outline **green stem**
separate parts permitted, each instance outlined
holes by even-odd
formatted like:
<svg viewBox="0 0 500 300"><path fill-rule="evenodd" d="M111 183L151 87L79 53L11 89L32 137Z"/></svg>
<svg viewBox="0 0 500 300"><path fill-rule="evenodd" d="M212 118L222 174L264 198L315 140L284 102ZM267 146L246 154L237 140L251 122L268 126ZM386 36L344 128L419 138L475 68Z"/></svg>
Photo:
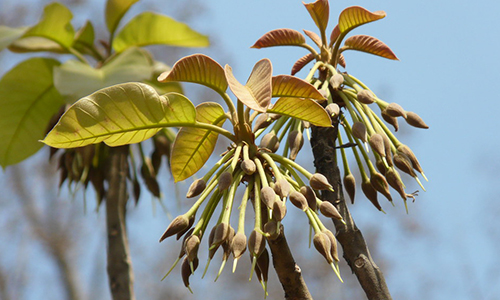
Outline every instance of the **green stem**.
<svg viewBox="0 0 500 300"><path fill-rule="evenodd" d="M234 127L238 122L238 120L234 120L234 118L237 118L237 114L236 109L233 102L227 93L219 93L219 94L223 99L228 107L228 108L230 112L231 116L230 120Z"/></svg>
<svg viewBox="0 0 500 300"><path fill-rule="evenodd" d="M236 190L239 185L244 173L240 170L235 176L235 178L228 192L227 199L224 210L224 212L221 223L229 223L232 209Z"/></svg>
<svg viewBox="0 0 500 300"><path fill-rule="evenodd" d="M276 166L273 160L273 159L285 165L290 165L301 173L302 173L309 181L312 176L313 175L304 168L295 162L289 159L273 153L264 153L263 156L268 162L271 161L274 166ZM269 157L269 160L265 157ZM272 166L274 171L274 167L271 165L271 168Z"/></svg>

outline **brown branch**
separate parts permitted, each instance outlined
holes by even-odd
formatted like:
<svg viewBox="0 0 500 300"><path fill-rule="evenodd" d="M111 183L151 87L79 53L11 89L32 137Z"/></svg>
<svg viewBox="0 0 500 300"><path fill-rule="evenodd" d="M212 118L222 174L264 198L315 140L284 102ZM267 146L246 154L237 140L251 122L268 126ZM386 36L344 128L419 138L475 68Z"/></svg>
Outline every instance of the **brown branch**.
<svg viewBox="0 0 500 300"><path fill-rule="evenodd" d="M299 300L313 299L303 279L300 267L296 264L285 238L283 224L280 227L280 234L275 240L268 239L268 244L272 254L273 265L284 290L285 294L285 299L292 300Z"/></svg>
<svg viewBox="0 0 500 300"><path fill-rule="evenodd" d="M107 269L112 298L115 300L126 300L135 299L133 288L133 283L134 279L129 251L128 240L125 221L127 197L126 180L128 167L127 162L128 146L122 146L120 147L110 148L109 169L107 180L109 184L106 199L106 212L108 243Z"/></svg>
<svg viewBox="0 0 500 300"><path fill-rule="evenodd" d="M385 279L381 271L372 259L365 241L361 232L357 227L349 211L343 195L340 172L336 162L335 142L338 131L338 124L329 128L312 126L312 133L311 142L316 170L326 176L334 188L335 192L331 192L327 191L322 194L322 198L334 204L344 218L346 225L337 220L333 220L336 228L336 236L343 249L345 259L353 272L357 276L358 280L366 294L368 299L373 300L387 300L392 299L386 284Z"/></svg>

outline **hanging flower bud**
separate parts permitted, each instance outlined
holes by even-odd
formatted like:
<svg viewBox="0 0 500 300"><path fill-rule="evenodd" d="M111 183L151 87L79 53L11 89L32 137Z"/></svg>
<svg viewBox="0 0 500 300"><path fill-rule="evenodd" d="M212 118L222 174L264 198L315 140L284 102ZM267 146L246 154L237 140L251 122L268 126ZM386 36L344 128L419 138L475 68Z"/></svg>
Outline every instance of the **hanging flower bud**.
<svg viewBox="0 0 500 300"><path fill-rule="evenodd" d="M192 273L190 264L189 260L185 257L182 264L181 269L181 276L183 280L184 285L189 289L190 289L189 284L189 278ZM196 257L192 263L193 265L193 270L196 270L199 264L199 259L197 258Z"/></svg>
<svg viewBox="0 0 500 300"><path fill-rule="evenodd" d="M184 244L185 252L189 261L193 262L195 258L196 258L200 243L200 238L196 235L191 235L186 239Z"/></svg>
<svg viewBox="0 0 500 300"><path fill-rule="evenodd" d="M365 89L357 93L357 100L362 103L365 104L370 104L374 102L375 101L372 93L368 90Z"/></svg>
<svg viewBox="0 0 500 300"><path fill-rule="evenodd" d="M279 195L281 199L288 197L288 196L290 192L290 185L286 179L282 178L281 178L277 180L274 186L274 191Z"/></svg>
<svg viewBox="0 0 500 300"><path fill-rule="evenodd" d="M350 173L346 175L345 175L343 179L344 187L348 194L351 200L351 203L354 204L355 196L355 192L356 186L354 174Z"/></svg>
<svg viewBox="0 0 500 300"><path fill-rule="evenodd" d="M269 254L266 248L264 248L263 252L258 256L257 261L257 266L260 271L261 275L261 280L266 283L267 283L268 279L269 261L270 262L269 258Z"/></svg>
<svg viewBox="0 0 500 300"><path fill-rule="evenodd" d="M230 172L226 171L224 171L220 176L218 180L218 187L219 191L223 191L229 188L233 180L232 175Z"/></svg>
<svg viewBox="0 0 500 300"><path fill-rule="evenodd" d="M322 231L330 240L331 246L331 250L330 252L332 256L333 259L338 262L339 260L337 248L337 241L334 235L330 230L326 229L322 230Z"/></svg>
<svg viewBox="0 0 500 300"><path fill-rule="evenodd" d="M386 108L385 110L388 115L392 117L401 117L401 116L405 118L407 117L406 112L399 104L395 103L390 103Z"/></svg>
<svg viewBox="0 0 500 300"><path fill-rule="evenodd" d="M274 217L277 221L282 221L285 216L287 211L285 203L281 200L279 200L277 199L274 203L272 212Z"/></svg>
<svg viewBox="0 0 500 300"><path fill-rule="evenodd" d="M308 206L314 211L318 210L317 209L317 205L316 196L313 189L309 186L302 186L300 189L300 193L305 196Z"/></svg>
<svg viewBox="0 0 500 300"><path fill-rule="evenodd" d="M324 201L320 204L319 209L320 211L325 217L339 219L337 220L342 220L343 218L333 204L327 201Z"/></svg>
<svg viewBox="0 0 500 300"><path fill-rule="evenodd" d="M316 173L312 175L312 176L309 183L312 188L316 190L328 190L333 191L333 187L330 184L325 176L319 173Z"/></svg>
<svg viewBox="0 0 500 300"><path fill-rule="evenodd" d="M326 234L321 232L317 232L314 236L313 239L313 243L318 252L326 259L329 264L333 263L333 258L331 254L331 243L330 239Z"/></svg>
<svg viewBox="0 0 500 300"><path fill-rule="evenodd" d="M219 223L216 227L213 240L212 245L220 245L228 236L230 230L230 226L228 223L222 222L224 223Z"/></svg>
<svg viewBox="0 0 500 300"><path fill-rule="evenodd" d="M387 114L386 110L382 110L381 113L382 118L389 124L393 126L396 132L398 131L399 127L398 122L396 117L393 117Z"/></svg>
<svg viewBox="0 0 500 300"><path fill-rule="evenodd" d="M250 175L254 174L256 170L256 167L255 162L249 159L244 159L240 166L242 170L245 174Z"/></svg>
<svg viewBox="0 0 500 300"><path fill-rule="evenodd" d="M369 178L367 181L363 181L361 185L362 189L362 190L365 195L376 208L380 211L382 210L377 198L377 192L373 186L371 184Z"/></svg>
<svg viewBox="0 0 500 300"><path fill-rule="evenodd" d="M268 186L266 186L261 189L261 201L270 209L272 209L275 201L276 199L276 194L274 190L270 187Z"/></svg>
<svg viewBox="0 0 500 300"><path fill-rule="evenodd" d="M195 197L199 195L203 192L206 187L206 183L204 179L203 181L203 178L201 178L196 180L191 184L185 197L190 198Z"/></svg>
<svg viewBox="0 0 500 300"><path fill-rule="evenodd" d="M187 228L188 228L189 224L189 218L184 215L180 215L175 218L170 224L159 240L159 242L161 242L167 238L182 231Z"/></svg>
<svg viewBox="0 0 500 300"><path fill-rule="evenodd" d="M259 147L268 149L270 151L274 153L275 152L278 150L280 144L278 138L274 132L270 132L265 135L264 136L261 140Z"/></svg>
<svg viewBox="0 0 500 300"><path fill-rule="evenodd" d="M386 179L390 186L398 192L403 199L404 200L406 200L406 193L404 189L403 183L400 177L397 172L394 168L389 168L391 169L388 169L385 175Z"/></svg>
<svg viewBox="0 0 500 300"><path fill-rule="evenodd" d="M266 128L268 126L272 123L272 120L267 113L262 113L264 114L260 114L255 121L253 131L254 132L262 128Z"/></svg>
<svg viewBox="0 0 500 300"><path fill-rule="evenodd" d="M418 160L413 152L407 145L401 144L397 147L398 152L404 153L409 159L411 162L414 169L421 173L423 173L423 170L420 165Z"/></svg>
<svg viewBox="0 0 500 300"><path fill-rule="evenodd" d="M410 112L406 112L406 122L410 125L419 128L428 129L429 127L416 113L412 112L408 111Z"/></svg>
<svg viewBox="0 0 500 300"><path fill-rule="evenodd" d="M289 196L290 202L298 208L302 210L302 211L306 211L308 208L308 204L307 200L303 194L297 191L292 191Z"/></svg>
<svg viewBox="0 0 500 300"><path fill-rule="evenodd" d="M333 118L337 117L339 115L340 111L340 107L335 103L331 103L327 105L325 109L329 115Z"/></svg>
<svg viewBox="0 0 500 300"><path fill-rule="evenodd" d="M361 122L355 122L352 126L352 135L357 138L361 140L363 143L367 142L367 133L365 124Z"/></svg>
<svg viewBox="0 0 500 300"><path fill-rule="evenodd" d="M263 235L258 231L254 229L250 235L250 236L248 240L248 248L251 255L257 257L264 251L265 247L265 239Z"/></svg>
<svg viewBox="0 0 500 300"><path fill-rule="evenodd" d="M336 90L340 88L340 87L343 83L344 82L344 78L341 74L337 73L331 77L329 82L331 87Z"/></svg>
<svg viewBox="0 0 500 300"><path fill-rule="evenodd" d="M407 155L403 153L398 151L394 156L393 161L397 168L413 177L417 177L414 171L413 170L413 166L410 160Z"/></svg>
<svg viewBox="0 0 500 300"><path fill-rule="evenodd" d="M392 152L391 147L392 143L389 139L386 134L382 134L383 139L384 143L385 153L386 160L389 166L392 166L393 164L392 160L393 160Z"/></svg>
<svg viewBox="0 0 500 300"><path fill-rule="evenodd" d="M231 248L233 255L234 259L239 259L243 254L246 250L247 244L247 239L244 233L242 232L237 232L231 242Z"/></svg>
<svg viewBox="0 0 500 300"><path fill-rule="evenodd" d="M189 218L189 223L187 227L183 230L177 233L176 239L178 240L191 228L194 223L195 217L195 213L193 213Z"/></svg>
<svg viewBox="0 0 500 300"><path fill-rule="evenodd" d="M385 151L384 141L383 138L381 134L375 133L376 134L372 134L369 139L369 143L374 152L375 152L381 156L384 157L386 156Z"/></svg>
<svg viewBox="0 0 500 300"><path fill-rule="evenodd" d="M273 220L270 220L264 224L263 232L264 231L268 236L266 237L270 240L274 240L279 236L280 232L277 222Z"/></svg>
<svg viewBox="0 0 500 300"><path fill-rule="evenodd" d="M384 176L379 173L375 172L374 171L371 175L370 180L371 184L375 189L376 190L382 194L390 201L392 201L392 197L391 197L389 189L388 184Z"/></svg>
<svg viewBox="0 0 500 300"><path fill-rule="evenodd" d="M288 138L289 147L290 151L289 158L293 160L295 160L304 143L304 140L302 132L295 130L293 130L293 131L289 133Z"/></svg>

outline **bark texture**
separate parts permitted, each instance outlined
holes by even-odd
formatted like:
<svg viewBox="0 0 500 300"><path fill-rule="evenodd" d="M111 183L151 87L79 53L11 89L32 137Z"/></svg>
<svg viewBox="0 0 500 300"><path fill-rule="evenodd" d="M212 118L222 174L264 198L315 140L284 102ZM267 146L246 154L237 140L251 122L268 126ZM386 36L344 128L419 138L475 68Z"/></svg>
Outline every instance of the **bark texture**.
<svg viewBox="0 0 500 300"><path fill-rule="evenodd" d="M109 148L110 154L107 180L109 184L106 200L106 213L108 242L107 257L107 269L112 298L115 300L131 300L135 299L133 288L134 277L133 274L126 228L126 212L127 194L126 181L128 169L127 160L128 150L128 146L120 146L122 147Z"/></svg>
<svg viewBox="0 0 500 300"><path fill-rule="evenodd" d="M343 249L343 257L346 260L352 271L356 275L361 286L370 300L387 300L392 299L386 284L385 279L381 271L372 259L368 248L361 232L357 227L349 211L343 195L341 176L336 161L335 141L338 133L338 124L329 128L312 126L312 133L311 142L314 158L314 162L317 172L325 175L334 188L334 192L324 191L321 198L334 204L345 220L346 225L337 220L333 219L336 229L336 236Z"/></svg>

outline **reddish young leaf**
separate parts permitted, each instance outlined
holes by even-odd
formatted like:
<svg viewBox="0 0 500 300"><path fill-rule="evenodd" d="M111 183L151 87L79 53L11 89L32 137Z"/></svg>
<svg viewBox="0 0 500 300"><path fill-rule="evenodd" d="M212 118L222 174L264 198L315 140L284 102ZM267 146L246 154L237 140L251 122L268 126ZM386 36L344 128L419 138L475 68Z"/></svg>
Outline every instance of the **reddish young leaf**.
<svg viewBox="0 0 500 300"><path fill-rule="evenodd" d="M314 55L311 53L308 54L298 59L293 66L291 71L291 75L295 75L298 72L306 65L314 59Z"/></svg>
<svg viewBox="0 0 500 300"><path fill-rule="evenodd" d="M286 29L276 29L266 33L260 38L259 38L251 48L256 48L258 49L267 47L280 46L288 46L301 45L305 43L305 37L298 31L291 29L284 28Z"/></svg>
<svg viewBox="0 0 500 300"><path fill-rule="evenodd" d="M293 76L285 75L272 76L272 97L289 97L310 98L318 100L324 100L323 96L314 86L307 82L303 80Z"/></svg>
<svg viewBox="0 0 500 300"><path fill-rule="evenodd" d="M339 21L338 25L341 33L345 33L361 25L381 19L385 17L386 13L382 11L371 12L362 7L358 6L353 6L347 8L342 11L339 17Z"/></svg>
<svg viewBox="0 0 500 300"><path fill-rule="evenodd" d="M310 31L303 29L305 30L303 30L306 35L319 47L321 47L322 43L321 38L314 32Z"/></svg>
<svg viewBox="0 0 500 300"><path fill-rule="evenodd" d="M365 35L355 35L345 40L345 46L349 49L365 52L383 57L388 59L399 60L393 52L386 44L374 37Z"/></svg>
<svg viewBox="0 0 500 300"><path fill-rule="evenodd" d="M327 27L329 18L329 5L328 0L318 0L316 1L308 4L304 3L305 6L314 21L321 32L324 33Z"/></svg>
<svg viewBox="0 0 500 300"><path fill-rule="evenodd" d="M340 53L339 57L338 64L344 68L346 68L346 63L345 58L342 53L341 55Z"/></svg>
<svg viewBox="0 0 500 300"><path fill-rule="evenodd" d="M331 35L330 36L330 42L329 46L332 47L335 42L340 35L340 30L338 25L336 25L332 31Z"/></svg>
<svg viewBox="0 0 500 300"><path fill-rule="evenodd" d="M222 94L227 90L228 84L222 66L208 56L200 54L193 54L195 55L186 56L175 63L171 70L163 73L158 77L158 81L163 82L180 81L197 83L209 87Z"/></svg>

